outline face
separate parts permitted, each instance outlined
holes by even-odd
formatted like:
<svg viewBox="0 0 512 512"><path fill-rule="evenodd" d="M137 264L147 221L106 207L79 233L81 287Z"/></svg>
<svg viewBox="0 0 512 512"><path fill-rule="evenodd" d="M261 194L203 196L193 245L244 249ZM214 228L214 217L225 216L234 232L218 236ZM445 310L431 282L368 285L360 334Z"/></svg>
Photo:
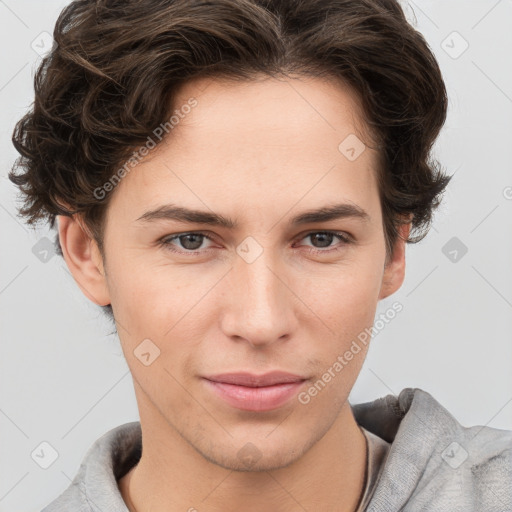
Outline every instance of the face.
<svg viewBox="0 0 512 512"><path fill-rule="evenodd" d="M383 225L376 179L377 154L363 145L358 98L342 84L311 78L234 82L201 79L184 85L175 104L178 110L192 98L197 102L171 131L170 136L124 177L114 191L108 208L104 238L105 261L100 264L106 301L112 305L124 354L133 376L143 429L164 425L209 461L229 469L243 469L250 455L253 470L284 467L300 457L329 431L348 404L347 399L361 367L368 347L336 366L362 331L372 326L378 301L396 291L403 279L403 252L399 247L387 267ZM207 223L205 218L176 218L171 208L198 210L227 223ZM304 217L303 213L340 206L335 217ZM242 381L271 372L285 372L290 379L278 374L273 381ZM321 387L317 383L330 368L331 379ZM78 279L89 290L101 285Z"/></svg>

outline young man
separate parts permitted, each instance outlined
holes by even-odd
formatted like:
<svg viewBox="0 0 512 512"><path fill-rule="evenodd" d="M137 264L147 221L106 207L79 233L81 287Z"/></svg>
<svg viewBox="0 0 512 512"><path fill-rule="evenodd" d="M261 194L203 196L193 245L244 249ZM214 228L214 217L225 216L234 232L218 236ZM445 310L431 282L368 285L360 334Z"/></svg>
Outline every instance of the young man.
<svg viewBox="0 0 512 512"><path fill-rule="evenodd" d="M464 428L428 392L409 388L371 403L350 405L347 399L364 362L377 305L402 285L405 269L405 244L422 239L448 180L428 153L446 117L446 90L437 64L423 37L410 26L395 0L332 0L96 1L80 0L65 8L56 25L54 48L37 73L34 109L18 123L13 140L22 157L10 177L26 195L23 213L30 222L58 219L58 242L67 265L84 294L113 317L133 380L141 420L106 432L89 450L71 486L44 511L308 511L512 511L512 432L483 427Z"/></svg>

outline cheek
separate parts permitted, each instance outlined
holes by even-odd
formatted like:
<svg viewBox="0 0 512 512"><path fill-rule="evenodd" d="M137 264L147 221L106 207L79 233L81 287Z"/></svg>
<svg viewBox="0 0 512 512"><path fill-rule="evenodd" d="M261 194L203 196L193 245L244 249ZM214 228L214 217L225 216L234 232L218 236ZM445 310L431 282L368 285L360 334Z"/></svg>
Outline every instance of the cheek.
<svg viewBox="0 0 512 512"><path fill-rule="evenodd" d="M123 341L131 346L139 343L146 338L152 339L161 348L162 352L170 352L176 344L171 341L186 339L188 348L193 348L194 344L193 332L202 325L197 316L199 311L206 311L215 306L214 293L206 293L215 288L225 271L224 267L216 271L199 270L193 265L152 264L147 257L134 254L129 258L113 258L111 262L109 287L115 318L124 329Z"/></svg>
<svg viewBox="0 0 512 512"><path fill-rule="evenodd" d="M372 256L368 250L367 254L359 253L354 260L341 265L328 268L320 274L303 279L298 276L297 285L298 295L304 298L304 302L318 315L331 330L331 334L337 339L344 339L357 333L372 324L376 310L383 274L383 260Z"/></svg>
<svg viewBox="0 0 512 512"><path fill-rule="evenodd" d="M135 379L147 391L158 393L158 383L164 383L170 395L174 393L178 396L182 390L173 376L181 375L180 371L188 371L190 352L194 350L194 343L189 342L190 332L187 314L197 300L189 288L176 278L180 273L167 267L150 267L142 258L133 257L124 259L111 260L110 281L111 299L125 358ZM144 363L144 354L149 355Z"/></svg>
<svg viewBox="0 0 512 512"><path fill-rule="evenodd" d="M159 337L163 328L159 323L158 319L167 316L167 321L171 323L172 319L168 317L169 313L175 311L175 307L183 293L179 284L169 278L169 270L165 271L161 268L154 268L141 256L133 255L129 257L115 255L108 261L108 283L112 305L116 319L133 338L148 337Z"/></svg>
<svg viewBox="0 0 512 512"><path fill-rule="evenodd" d="M116 318L134 340L153 337L157 340L167 338L170 328L175 336L186 325L195 314L192 310L197 306L207 314L209 300L211 308L222 308L222 303L215 299L223 296L222 290L224 285L220 282L226 270L224 266L218 265L213 268L193 265L153 264L141 253L125 250L112 253L108 268L108 282L112 304ZM354 336L373 323L382 279L384 255L383 244L375 244L353 252L346 260L338 264L316 266L289 273L285 278L291 285L294 292L303 303L304 316L297 312L304 322L305 329L313 328L312 322L306 320L312 311L329 327L336 345ZM290 300L289 308L297 307L296 300ZM131 253L129 258L122 254Z"/></svg>
<svg viewBox="0 0 512 512"><path fill-rule="evenodd" d="M312 309L318 312L323 324L311 333L311 339L321 339L321 343L315 343L315 347L307 347L304 355L310 357L313 353L317 363L316 379L303 397L304 401L311 400L314 407L324 408L328 403L334 412L343 405L361 370L371 342L371 333L377 306L382 273L377 264L371 265L350 266L350 271L340 273L336 278L332 279L329 287L318 288L313 293L315 305ZM318 328L325 332L329 332L328 336L318 336ZM330 330L326 331L322 325L328 325Z"/></svg>

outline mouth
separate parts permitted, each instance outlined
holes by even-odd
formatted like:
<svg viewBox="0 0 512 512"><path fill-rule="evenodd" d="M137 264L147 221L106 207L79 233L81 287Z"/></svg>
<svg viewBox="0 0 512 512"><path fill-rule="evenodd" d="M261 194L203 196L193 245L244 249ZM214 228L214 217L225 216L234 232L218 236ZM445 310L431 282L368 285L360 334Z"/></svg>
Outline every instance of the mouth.
<svg viewBox="0 0 512 512"><path fill-rule="evenodd" d="M242 372L222 374L204 377L205 382L211 392L231 406L241 410L252 411L267 411L276 409L288 403L297 393L307 379L287 372L275 371L260 375Z"/></svg>

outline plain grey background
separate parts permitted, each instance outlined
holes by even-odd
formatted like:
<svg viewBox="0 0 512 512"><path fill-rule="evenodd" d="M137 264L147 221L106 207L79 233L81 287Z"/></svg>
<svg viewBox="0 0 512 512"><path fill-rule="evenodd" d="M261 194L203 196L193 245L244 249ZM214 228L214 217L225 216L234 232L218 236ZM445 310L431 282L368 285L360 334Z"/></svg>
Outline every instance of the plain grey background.
<svg viewBox="0 0 512 512"><path fill-rule="evenodd" d="M407 248L407 275L401 290L381 303L377 315L399 300L404 309L374 337L366 362L351 395L351 402L368 401L410 387L420 387L438 399L463 425L483 425L512 430L512 66L512 0L419 0L403 4L412 23L422 32L438 58L449 93L449 116L434 152L449 174L455 173L429 235L421 243ZM68 487L90 445L108 429L139 418L132 383L115 331L96 306L83 296L60 258L46 246L55 234L43 227L34 232L16 218L16 190L6 176L17 155L11 143L12 128L33 100L33 72L48 45L56 18L68 1L0 0L0 107L1 152L0 220L2 233L0 280L0 304L2 315L0 422L0 512L17 510L38 511ZM59 455L47 469L40 466L51 462L53 450ZM34 456L45 452L46 461Z"/></svg>

